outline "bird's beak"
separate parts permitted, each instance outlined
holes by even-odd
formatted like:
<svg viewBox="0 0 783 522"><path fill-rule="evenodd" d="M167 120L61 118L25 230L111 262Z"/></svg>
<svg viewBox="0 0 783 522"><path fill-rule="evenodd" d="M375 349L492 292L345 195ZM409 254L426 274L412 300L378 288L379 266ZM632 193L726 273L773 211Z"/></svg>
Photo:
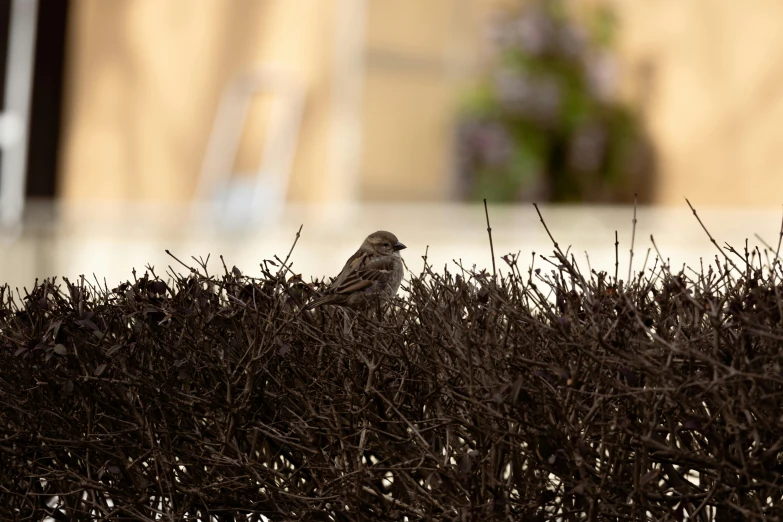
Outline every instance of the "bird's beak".
<svg viewBox="0 0 783 522"><path fill-rule="evenodd" d="M393 249L395 251L399 251L408 247L405 245L398 241L398 242L394 244Z"/></svg>

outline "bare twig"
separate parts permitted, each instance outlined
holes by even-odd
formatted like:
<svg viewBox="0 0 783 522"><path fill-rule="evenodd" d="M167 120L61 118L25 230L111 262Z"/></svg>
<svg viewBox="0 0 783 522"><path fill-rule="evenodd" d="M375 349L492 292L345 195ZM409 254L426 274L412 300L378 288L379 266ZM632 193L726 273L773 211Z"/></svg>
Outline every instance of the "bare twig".
<svg viewBox="0 0 783 522"><path fill-rule="evenodd" d="M492 233L490 225L490 222L488 214L487 201L486 199L483 200L484 206L486 219L487 229L489 240L491 253L493 273L493 277L497 277L496 265L495 261L494 248L492 237Z"/></svg>
<svg viewBox="0 0 783 522"><path fill-rule="evenodd" d="M196 269L191 267L183 262L175 256L167 249L165 251L168 255L174 259L184 267L188 269L191 273L196 273L197 275L198 271Z"/></svg>
<svg viewBox="0 0 783 522"><path fill-rule="evenodd" d="M537 204L538 203L533 203L534 208L535 208L541 222L556 250L558 252L562 255L562 252L557 242L552 235L547 225L546 224L544 219Z"/></svg>
<svg viewBox="0 0 783 522"><path fill-rule="evenodd" d="M303 224L301 224L297 232L293 243L286 257L283 261L282 263L284 267L288 265L287 264L298 241L300 237L301 231L303 227Z"/></svg>
<svg viewBox="0 0 783 522"><path fill-rule="evenodd" d="M635 231L636 231L637 219L636 215L637 211L637 205L638 195L634 194L633 218L632 223L632 236L631 240L630 253L627 281L629 285L631 282L632 270L634 253Z"/></svg>
<svg viewBox="0 0 783 522"><path fill-rule="evenodd" d="M742 273L742 272L734 263L725 252L718 244L701 220L697 213L697 212L688 199L685 199L693 214L713 245L714 245L723 256L726 261L735 269L739 272Z"/></svg>
<svg viewBox="0 0 783 522"><path fill-rule="evenodd" d="M618 283L619 269L619 244L618 233L616 229L615 232L615 273L614 280L616 285Z"/></svg>

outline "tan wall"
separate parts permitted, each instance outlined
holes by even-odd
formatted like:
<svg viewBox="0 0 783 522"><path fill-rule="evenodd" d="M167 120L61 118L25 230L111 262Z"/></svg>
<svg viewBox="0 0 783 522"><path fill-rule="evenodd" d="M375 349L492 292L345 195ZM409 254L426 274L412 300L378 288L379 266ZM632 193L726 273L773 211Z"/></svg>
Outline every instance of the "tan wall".
<svg viewBox="0 0 783 522"><path fill-rule="evenodd" d="M222 86L246 68L268 59L295 68L307 82L308 97L289 195L291 199L309 201L351 199L447 199L451 196L450 154L453 114L468 71L472 66L486 8L497 0L202 0L195 4L189 0L74 0L70 22L64 152L61 167L63 197L69 200L93 199L187 201L193 193ZM264 107L258 103L250 118L236 165L237 170L247 170L258 164L264 133ZM358 31L356 55L341 56L339 32L347 29ZM363 6L364 25L344 18ZM348 89L340 98L335 99L335 88ZM353 117L359 129L349 128ZM359 74L355 81L344 77Z"/></svg>
<svg viewBox="0 0 783 522"><path fill-rule="evenodd" d="M392 2L384 0L370 0L367 20L366 83L363 121L364 137L361 178L362 195L368 200L399 199L430 200L448 200L453 196L452 133L461 92L470 85L470 78L476 68L484 25L491 5L498 4L497 0L404 0Z"/></svg>
<svg viewBox="0 0 783 522"><path fill-rule="evenodd" d="M245 70L268 60L293 69L308 88L308 104L293 170L291 195L300 199L317 199L323 179L310 173L321 171L326 161L329 118L329 56L332 38L333 0L282 1L238 0L77 0L72 3L69 36L63 157L61 162L62 194L66 200L121 200L186 201L192 196L223 86ZM237 161L237 169L249 169L258 164L263 133L264 118L250 117Z"/></svg>
<svg viewBox="0 0 783 522"><path fill-rule="evenodd" d="M250 0L74 0L71 22L62 177L63 196L69 199L93 198L184 201L191 196L222 86L244 68L267 59L289 64L304 78L308 91L305 119L293 171L291 199L310 201L339 199L344 194L369 199L448 199L452 193L450 153L454 109L471 73L477 68L489 7L507 0ZM679 204L686 195L704 204L779 204L783 193L783 62L783 4L774 0L759 0L751 6L727 0L608 0L614 3L622 23L619 44L622 90L629 99L641 101L660 159L658 202ZM339 64L337 9L352 6L365 6L366 48ZM342 106L359 118L362 141L335 146L336 108ZM252 117L236 167L249 168L257 163L264 119ZM334 85L345 85L347 71L361 74L357 92L335 102Z"/></svg>
<svg viewBox="0 0 783 522"><path fill-rule="evenodd" d="M646 96L645 113L659 153L660 167L658 198L659 202L681 204L686 196L705 204L778 205L783 203L783 51L783 4L774 0L761 0L746 4L729 0L632 0L614 0L622 25L620 45L626 89L639 99Z"/></svg>

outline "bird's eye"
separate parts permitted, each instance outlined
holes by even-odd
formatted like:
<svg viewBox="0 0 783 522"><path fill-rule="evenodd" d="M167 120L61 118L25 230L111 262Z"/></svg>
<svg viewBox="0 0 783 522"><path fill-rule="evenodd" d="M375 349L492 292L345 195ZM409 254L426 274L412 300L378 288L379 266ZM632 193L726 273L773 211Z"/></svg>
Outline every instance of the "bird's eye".
<svg viewBox="0 0 783 522"><path fill-rule="evenodd" d="M384 242L384 246L388 246L386 247L390 246L390 243L386 242L385 244Z"/></svg>

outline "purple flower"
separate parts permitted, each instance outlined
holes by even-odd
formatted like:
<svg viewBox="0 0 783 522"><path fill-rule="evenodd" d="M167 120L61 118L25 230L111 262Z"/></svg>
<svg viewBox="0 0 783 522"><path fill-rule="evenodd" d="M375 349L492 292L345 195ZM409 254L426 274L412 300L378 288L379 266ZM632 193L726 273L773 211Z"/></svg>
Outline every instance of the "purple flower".
<svg viewBox="0 0 783 522"><path fill-rule="evenodd" d="M550 76L532 76L523 70L514 70L507 67L499 70L495 76L495 89L498 100L504 110L516 115L529 118L547 124L551 124L556 120L559 113L562 101L562 90L556 79Z"/></svg>
<svg viewBox="0 0 783 522"><path fill-rule="evenodd" d="M600 100L605 102L610 100L617 82L618 72L617 61L607 52L591 53L586 59L586 72L589 90L593 96Z"/></svg>

